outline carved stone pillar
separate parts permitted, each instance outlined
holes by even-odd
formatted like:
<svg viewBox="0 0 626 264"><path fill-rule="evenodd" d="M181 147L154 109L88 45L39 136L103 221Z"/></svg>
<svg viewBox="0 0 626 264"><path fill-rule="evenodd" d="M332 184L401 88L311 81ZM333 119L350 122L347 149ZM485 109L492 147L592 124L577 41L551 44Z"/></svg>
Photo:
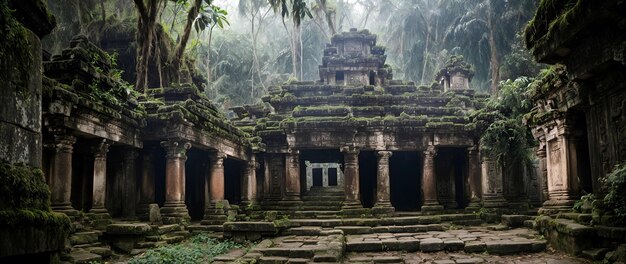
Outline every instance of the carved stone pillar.
<svg viewBox="0 0 626 264"><path fill-rule="evenodd" d="M300 201L300 168L299 151L295 149L290 148L286 156L286 169L287 173L286 177L285 196L284 200L293 201Z"/></svg>
<svg viewBox="0 0 626 264"><path fill-rule="evenodd" d="M541 188L541 202L543 203L549 199L548 187L547 176L547 166L546 161L547 163L546 157L547 157L546 153L545 144L541 144L539 148L536 150L536 154L539 160L538 161L537 175Z"/></svg>
<svg viewBox="0 0 626 264"><path fill-rule="evenodd" d="M141 184L140 193L140 201L139 205L137 209L137 214L140 220L145 221L152 221L157 219L150 220L150 205L155 203L155 185L153 159L153 150L152 146L144 148L142 163L142 168L140 186Z"/></svg>
<svg viewBox="0 0 626 264"><path fill-rule="evenodd" d="M110 143L107 140L103 139L97 141L90 149L94 156L93 173L93 191L92 208L89 213L109 215L105 208L106 190L107 189L106 180L107 154Z"/></svg>
<svg viewBox="0 0 626 264"><path fill-rule="evenodd" d="M138 150L131 147L127 147L122 151L123 167L123 178L121 186L122 192L123 197L120 197L124 202L121 203L122 207L122 217L131 218L135 216L137 201L136 202L137 193L137 189L136 184L137 180L135 162L138 156Z"/></svg>
<svg viewBox="0 0 626 264"><path fill-rule="evenodd" d="M205 185L205 189L208 188L208 196L205 196L205 210L202 224L207 225L221 225L226 219L226 213L229 207L230 207L228 202L224 197L225 188L224 187L224 159L228 158L224 152L215 151L210 153L209 157L210 165L208 178Z"/></svg>
<svg viewBox="0 0 626 264"><path fill-rule="evenodd" d="M378 167L377 168L377 189L376 202L374 208L372 208L373 213L379 215L389 215L393 214L394 210L393 206L391 204L390 200L389 159L393 153L390 151L379 151L375 154L377 154Z"/></svg>
<svg viewBox="0 0 626 264"><path fill-rule="evenodd" d="M247 205L256 203L257 195L257 190L256 171L258 164L254 155L253 155L250 160L246 162L244 169L242 170L243 174L242 189L242 204Z"/></svg>
<svg viewBox="0 0 626 264"><path fill-rule="evenodd" d="M435 163L434 161L437 151L436 147L430 144L424 152L423 163L423 170L422 185L424 197L424 203L421 208L422 211L436 211L443 210L443 206L439 203L437 193L437 187L435 167Z"/></svg>
<svg viewBox="0 0 626 264"><path fill-rule="evenodd" d="M470 203L466 209L471 211L479 209L482 196L481 181L481 168L479 151L477 146L473 146L467 149L468 167L468 177L470 197Z"/></svg>
<svg viewBox="0 0 626 264"><path fill-rule="evenodd" d="M176 223L186 224L190 218L184 199L185 180L184 169L186 158L186 151L191 147L190 143L178 140L169 140L161 142L161 146L166 149L166 175L165 179L166 185L165 202L164 206L160 209L163 217L163 222L167 224Z"/></svg>
<svg viewBox="0 0 626 264"><path fill-rule="evenodd" d="M341 150L344 154L344 182L345 200L342 209L346 215L347 214L355 213L363 208L360 199L359 169L359 159L358 159L360 151L358 147L354 146L344 146Z"/></svg>
<svg viewBox="0 0 626 264"><path fill-rule="evenodd" d="M484 154L482 164L482 202L484 208L496 208L505 207L507 204L505 199L503 195L503 188L502 167L495 159L488 156Z"/></svg>
<svg viewBox="0 0 626 264"><path fill-rule="evenodd" d="M579 141L572 125L568 123L570 120L556 120L556 125L552 127L546 135L547 147L546 155L547 157L547 175L549 199L543 203L542 213L553 213L571 210L574 203L578 198L579 194L579 185L580 169L577 158L577 144Z"/></svg>
<svg viewBox="0 0 626 264"><path fill-rule="evenodd" d="M73 145L76 141L75 137L66 133L59 133L54 135L53 141L49 145L53 150L50 165L50 182L49 182L51 193L51 204L53 211L62 212L70 216L75 216L79 212L73 208L71 202L72 170L72 161Z"/></svg>

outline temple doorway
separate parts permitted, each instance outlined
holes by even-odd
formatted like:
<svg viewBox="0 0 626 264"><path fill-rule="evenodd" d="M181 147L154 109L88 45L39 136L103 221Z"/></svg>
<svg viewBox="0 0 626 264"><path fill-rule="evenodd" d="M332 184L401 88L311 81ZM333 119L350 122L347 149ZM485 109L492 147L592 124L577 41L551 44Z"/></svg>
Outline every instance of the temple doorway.
<svg viewBox="0 0 626 264"><path fill-rule="evenodd" d="M243 162L241 161L229 158L225 158L224 161L224 195L225 199L229 201L230 204L238 205L241 201L241 189L242 179L241 181L243 166Z"/></svg>
<svg viewBox="0 0 626 264"><path fill-rule="evenodd" d="M448 147L441 147L438 150L435 160L435 172L437 184L437 194L440 202L446 209L460 209L464 208L469 204L467 179L468 174L467 169L467 152L466 148Z"/></svg>
<svg viewBox="0 0 626 264"><path fill-rule="evenodd" d="M360 190L361 200L363 207L368 208L372 208L376 200L377 184L377 159L375 151L361 151L359 155L359 170Z"/></svg>
<svg viewBox="0 0 626 264"><path fill-rule="evenodd" d="M203 214L204 213L205 187L206 178L208 174L208 164L209 160L208 153L194 148L190 148L187 153L187 160L185 163L185 203L189 212L190 216L192 220L202 220Z"/></svg>
<svg viewBox="0 0 626 264"><path fill-rule="evenodd" d="M300 150L300 167L301 193L306 193L312 188L322 188L343 186L343 175L342 171L343 165L343 154L338 150Z"/></svg>
<svg viewBox="0 0 626 264"><path fill-rule="evenodd" d="M390 196L392 204L397 211L418 211L423 203L421 181L422 177L422 157L419 152L411 151L395 151L390 158Z"/></svg>

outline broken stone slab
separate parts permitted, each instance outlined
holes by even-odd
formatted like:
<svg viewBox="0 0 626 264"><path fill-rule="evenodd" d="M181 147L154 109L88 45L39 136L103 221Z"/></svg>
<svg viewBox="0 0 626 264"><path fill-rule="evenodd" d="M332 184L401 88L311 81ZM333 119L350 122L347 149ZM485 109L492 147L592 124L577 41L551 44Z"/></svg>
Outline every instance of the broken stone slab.
<svg viewBox="0 0 626 264"><path fill-rule="evenodd" d="M483 263L486 261L482 258L476 257L475 258L457 259L456 260L456 264L474 264Z"/></svg>
<svg viewBox="0 0 626 264"><path fill-rule="evenodd" d="M246 231L257 232L276 233L277 229L275 225L271 222L228 222L223 224L223 231L226 232L238 231L239 232Z"/></svg>
<svg viewBox="0 0 626 264"><path fill-rule="evenodd" d="M106 233L110 235L143 235L148 234L151 230L151 226L147 224L143 223L118 223L116 224L112 224L106 227Z"/></svg>
<svg viewBox="0 0 626 264"><path fill-rule="evenodd" d="M487 248L487 252L494 254L498 254L503 255L523 252L527 252L532 250L532 241L523 241L501 240L493 240L491 241L486 241L485 243Z"/></svg>
<svg viewBox="0 0 626 264"><path fill-rule="evenodd" d="M440 251L444 249L444 243L442 239L436 238L425 238L420 241L420 248L422 252L429 252Z"/></svg>
<svg viewBox="0 0 626 264"><path fill-rule="evenodd" d="M397 256L377 256L373 258L373 261L375 264L380 263L403 263L403 259L401 257Z"/></svg>
<svg viewBox="0 0 626 264"><path fill-rule="evenodd" d="M336 227L336 229L342 230L344 233L349 235L352 234L366 234L371 233L372 229L371 227L367 226L339 226L341 227Z"/></svg>
<svg viewBox="0 0 626 264"><path fill-rule="evenodd" d="M89 244L93 243L98 242L99 232L95 232L91 231L92 232L81 232L73 234L70 237L70 243L73 245Z"/></svg>
<svg viewBox="0 0 626 264"><path fill-rule="evenodd" d="M80 249L82 250L71 250L73 251L69 253L69 261L72 263L87 263L98 262L102 260L102 256Z"/></svg>
<svg viewBox="0 0 626 264"><path fill-rule="evenodd" d="M259 264L282 264L287 263L288 259L289 258L284 257L266 256L259 258Z"/></svg>

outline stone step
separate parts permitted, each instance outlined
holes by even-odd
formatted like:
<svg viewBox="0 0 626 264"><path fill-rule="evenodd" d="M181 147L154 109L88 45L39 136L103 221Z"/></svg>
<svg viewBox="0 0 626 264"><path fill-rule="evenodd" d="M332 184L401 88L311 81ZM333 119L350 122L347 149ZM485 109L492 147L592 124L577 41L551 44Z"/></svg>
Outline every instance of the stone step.
<svg viewBox="0 0 626 264"><path fill-rule="evenodd" d="M191 226L187 226L187 230L191 232L221 232L223 229L223 225L189 225Z"/></svg>
<svg viewBox="0 0 626 264"><path fill-rule="evenodd" d="M100 247L92 247L85 249L88 251L93 254L95 254L99 255L104 258L106 258L112 256L112 251L110 247L108 246L102 246Z"/></svg>
<svg viewBox="0 0 626 264"><path fill-rule="evenodd" d="M285 264L290 259L286 257L265 256L260 258L258 263L261 264Z"/></svg>
<svg viewBox="0 0 626 264"><path fill-rule="evenodd" d="M164 225L158 226L157 231L158 234L160 235L177 231L182 231L184 228L181 226L177 224L171 224L169 225Z"/></svg>
<svg viewBox="0 0 626 264"><path fill-rule="evenodd" d="M102 260L102 256L101 256L97 254L91 253L83 249L79 249L81 250L73 250L66 256L68 261L72 263L86 263L99 262Z"/></svg>
<svg viewBox="0 0 626 264"><path fill-rule="evenodd" d="M501 223L506 226L515 228L524 226L524 221L531 220L532 220L536 217L525 215L502 215L501 218Z"/></svg>
<svg viewBox="0 0 626 264"><path fill-rule="evenodd" d="M104 245L100 242L97 242L93 243L85 244L73 245L72 248L85 248L94 247L98 247Z"/></svg>
<svg viewBox="0 0 626 264"><path fill-rule="evenodd" d="M137 244L137 248L153 248L163 246L169 243L166 241L151 241L149 242L138 242Z"/></svg>
<svg viewBox="0 0 626 264"><path fill-rule="evenodd" d="M304 205L297 208L301 211L335 211L339 212L341 209L341 205L336 206L322 205Z"/></svg>
<svg viewBox="0 0 626 264"><path fill-rule="evenodd" d="M88 231L86 232L81 232L75 233L70 236L70 243L73 245L90 244L98 242L98 238L101 233L96 231Z"/></svg>
<svg viewBox="0 0 626 264"><path fill-rule="evenodd" d="M317 200L303 201L302 207L303 206L341 206L343 203L343 201L324 200L319 200L315 199Z"/></svg>
<svg viewBox="0 0 626 264"><path fill-rule="evenodd" d="M181 242L186 238L183 236L166 236L165 238L164 236L164 241L168 243L168 244L172 244Z"/></svg>
<svg viewBox="0 0 626 264"><path fill-rule="evenodd" d="M455 238L436 238L432 237L420 239L408 236L396 239L386 238L349 239L346 243L346 251L351 252L370 252L399 251L416 252L414 251L430 252L445 251L450 252L463 251L471 253L487 252L491 254L502 255L506 255L527 252L540 252L546 249L546 240L515 239L480 241L465 241Z"/></svg>
<svg viewBox="0 0 626 264"><path fill-rule="evenodd" d="M315 247L307 248L302 248L274 247L272 248L266 248L259 251L265 256L287 257L296 258L307 258L309 259L314 257L315 253Z"/></svg>

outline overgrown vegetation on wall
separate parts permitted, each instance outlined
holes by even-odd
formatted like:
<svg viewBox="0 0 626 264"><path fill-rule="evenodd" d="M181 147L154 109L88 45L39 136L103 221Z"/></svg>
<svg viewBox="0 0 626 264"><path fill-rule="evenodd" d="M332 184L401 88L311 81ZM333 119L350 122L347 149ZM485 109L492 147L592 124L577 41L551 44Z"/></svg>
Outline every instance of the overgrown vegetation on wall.
<svg viewBox="0 0 626 264"><path fill-rule="evenodd" d="M622 225L626 225L626 161L616 166L614 170L609 174L607 175L606 182L606 187L608 192L604 199L604 205L606 209L607 213L614 215L616 220L615 225L618 226Z"/></svg>

